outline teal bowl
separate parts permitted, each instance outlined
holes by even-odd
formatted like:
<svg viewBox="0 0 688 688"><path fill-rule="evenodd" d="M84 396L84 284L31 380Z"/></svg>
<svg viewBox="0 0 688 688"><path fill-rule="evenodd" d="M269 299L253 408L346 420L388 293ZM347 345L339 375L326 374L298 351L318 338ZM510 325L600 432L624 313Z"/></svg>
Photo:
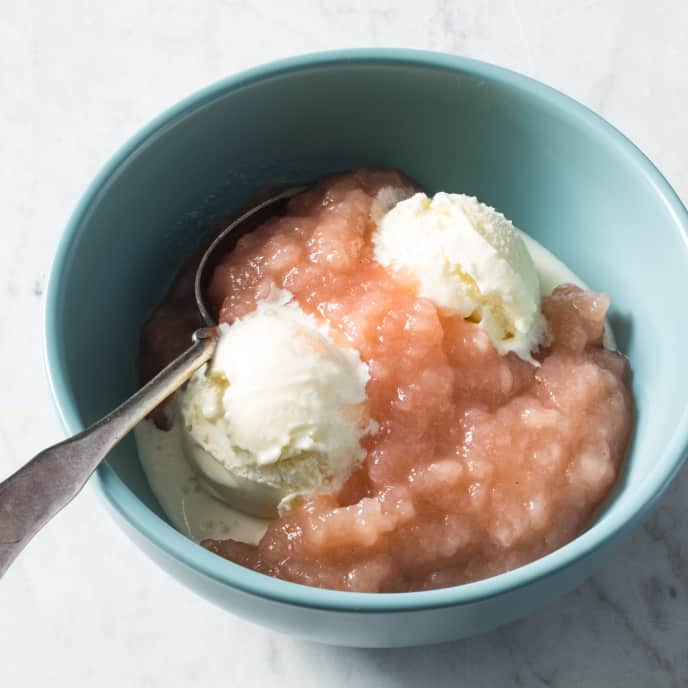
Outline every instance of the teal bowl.
<svg viewBox="0 0 688 688"><path fill-rule="evenodd" d="M473 194L499 209L567 263L589 286L610 292L617 338L632 362L639 421L628 463L614 494L592 527L568 545L521 568L475 583L433 591L397 594L357 594L315 589L267 577L221 559L181 535L168 522L146 483L131 437L122 443L96 472L95 483L131 539L162 568L202 596L248 620L306 639L351 646L400 646L439 642L481 632L523 615L572 588L597 569L646 514L681 466L688 442L688 364L685 351L688 334L688 314L688 214L678 198L649 160L617 130L580 104L538 82L494 66L447 55L401 50L353 50L296 57L250 70L206 88L165 112L121 148L89 187L66 228L54 262L47 297L45 347L51 386L67 432L77 433L136 389L135 362L139 329L203 228L215 218L237 210L260 189L312 180L324 174L364 165L401 168L430 191L449 190Z"/></svg>

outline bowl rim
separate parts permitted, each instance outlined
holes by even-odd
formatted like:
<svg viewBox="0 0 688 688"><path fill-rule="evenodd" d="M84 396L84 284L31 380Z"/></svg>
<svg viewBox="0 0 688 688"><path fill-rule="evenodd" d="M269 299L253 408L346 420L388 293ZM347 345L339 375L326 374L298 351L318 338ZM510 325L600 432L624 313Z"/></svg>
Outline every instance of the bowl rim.
<svg viewBox="0 0 688 688"><path fill-rule="evenodd" d="M439 52L390 48L366 48L309 53L270 62L234 74L199 90L162 112L121 146L102 167L80 199L59 240L49 276L44 309L44 357L50 389L64 429L72 435L84 429L65 371L59 317L62 288L70 263L70 253L83 230L82 223L109 179L151 136L175 120L240 87L295 72L332 67L343 64L413 66L468 75L511 87L555 108L564 119L584 127L625 158L628 164L636 168L667 208L688 251L688 212L671 186L652 163L628 138L596 113L566 95L534 79L496 65ZM249 570L213 554L187 538L142 503L105 462L96 470L94 482L112 509L159 550L211 580L261 598L294 606L359 613L398 612L464 605L499 596L530 585L589 556L646 514L688 457L688 404L660 457L645 480L624 503L571 542L549 554L517 569L472 583L427 591L378 594L334 591L288 582Z"/></svg>

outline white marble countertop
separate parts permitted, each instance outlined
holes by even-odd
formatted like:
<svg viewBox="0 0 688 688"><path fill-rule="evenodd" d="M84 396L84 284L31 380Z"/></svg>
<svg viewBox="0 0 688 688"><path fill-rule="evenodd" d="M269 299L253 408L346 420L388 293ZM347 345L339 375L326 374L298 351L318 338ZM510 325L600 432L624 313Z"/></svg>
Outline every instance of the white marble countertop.
<svg viewBox="0 0 688 688"><path fill-rule="evenodd" d="M49 263L62 227L83 189L112 150L160 110L203 85L250 65L297 53L332 48L380 45L435 49L484 59L530 74L588 104L630 136L657 164L684 199L688 201L688 4L679 0L655 3L544 1L423 0L213 1L66 0L62 2L6 0L0 3L0 374L0 479L40 449L62 437L43 372L40 336L43 292ZM182 588L139 552L116 527L90 488L36 539L0 584L0 684L4 686L204 686L347 686L385 688L389 686L573 686L678 687L688 683L688 472L684 469L647 523L602 572L576 591L529 618L482 637L425 649L353 650L308 644L272 633L229 616Z"/></svg>

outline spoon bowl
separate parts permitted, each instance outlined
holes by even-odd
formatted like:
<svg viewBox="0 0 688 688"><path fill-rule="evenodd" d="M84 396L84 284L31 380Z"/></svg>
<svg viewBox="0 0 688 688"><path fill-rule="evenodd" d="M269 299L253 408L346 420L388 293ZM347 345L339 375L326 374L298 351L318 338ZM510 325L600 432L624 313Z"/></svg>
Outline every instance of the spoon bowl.
<svg viewBox="0 0 688 688"><path fill-rule="evenodd" d="M250 231L270 217L280 214L290 199L308 188L307 186L299 186L284 190L259 203L243 213L220 232L203 253L196 270L194 282L194 294L198 309L205 323L210 327L217 324L206 301L207 290L215 268L223 256L230 252L240 237Z"/></svg>

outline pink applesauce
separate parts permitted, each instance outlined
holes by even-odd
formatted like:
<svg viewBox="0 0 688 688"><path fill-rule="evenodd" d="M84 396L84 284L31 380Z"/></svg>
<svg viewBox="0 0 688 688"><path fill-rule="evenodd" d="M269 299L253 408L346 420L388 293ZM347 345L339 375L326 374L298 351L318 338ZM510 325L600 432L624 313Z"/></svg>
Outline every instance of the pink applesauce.
<svg viewBox="0 0 688 688"><path fill-rule="evenodd" d="M363 170L329 179L291 201L286 215L269 221L241 239L215 271L209 293L222 321L229 322L252 311L273 284L291 291L303 309L324 319L357 349L371 371L367 389L371 416L378 422L380 431L365 438L366 459L338 494L314 495L272 523L257 547L230 540L205 540L203 545L222 556L263 573L312 586L350 591L393 592L437 588L485 578L523 565L567 543L583 530L617 478L630 439L633 417L626 358L601 346L608 296L562 285L542 303L551 338L550 347L535 354L541 365L537 368L512 355L500 357L479 325L440 314L431 301L415 296L413 284L400 284L373 260L371 207L377 192L384 186L408 186L408 181L393 171Z"/></svg>

